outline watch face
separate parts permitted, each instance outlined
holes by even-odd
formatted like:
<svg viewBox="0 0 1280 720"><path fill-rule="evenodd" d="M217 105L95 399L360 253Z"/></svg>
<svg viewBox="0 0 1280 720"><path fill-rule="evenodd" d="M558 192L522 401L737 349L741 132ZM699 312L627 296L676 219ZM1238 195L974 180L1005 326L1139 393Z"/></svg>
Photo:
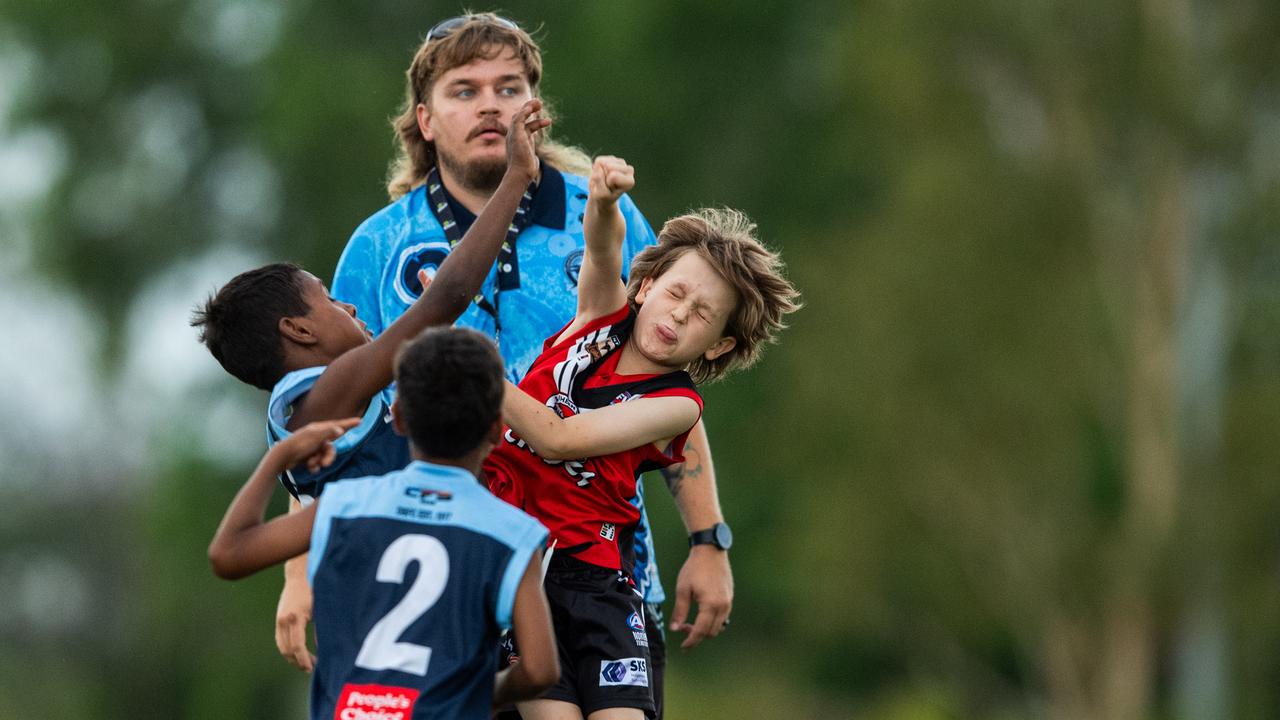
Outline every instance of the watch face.
<svg viewBox="0 0 1280 720"><path fill-rule="evenodd" d="M714 527L715 539L715 543L721 548L726 550L731 547L733 538L732 533L728 525L724 523L719 523Z"/></svg>

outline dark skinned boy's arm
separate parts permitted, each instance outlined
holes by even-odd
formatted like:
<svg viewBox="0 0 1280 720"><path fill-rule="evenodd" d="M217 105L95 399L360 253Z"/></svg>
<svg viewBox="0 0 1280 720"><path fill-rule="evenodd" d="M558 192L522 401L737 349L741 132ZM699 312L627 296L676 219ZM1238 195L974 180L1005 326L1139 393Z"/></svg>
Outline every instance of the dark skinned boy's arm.
<svg viewBox="0 0 1280 720"><path fill-rule="evenodd" d="M453 323L468 306L480 288L502 245L521 198L538 169L533 136L551 122L546 119L528 119L542 107L535 98L514 115L507 136L508 167L498 187L460 243L451 251L422 295L406 312L370 343L351 350L331 362L302 402L295 406L289 424L290 429L317 420L362 414L370 399L390 383L394 375L394 359L401 345L428 327Z"/></svg>
<svg viewBox="0 0 1280 720"><path fill-rule="evenodd" d="M305 462L312 473L331 464L336 454L332 441L360 422L358 417L311 424L271 447L228 507L209 547L208 555L215 574L225 579L238 579L308 551L316 508L315 502L303 510L264 522L265 509L276 486L276 477L287 468Z"/></svg>

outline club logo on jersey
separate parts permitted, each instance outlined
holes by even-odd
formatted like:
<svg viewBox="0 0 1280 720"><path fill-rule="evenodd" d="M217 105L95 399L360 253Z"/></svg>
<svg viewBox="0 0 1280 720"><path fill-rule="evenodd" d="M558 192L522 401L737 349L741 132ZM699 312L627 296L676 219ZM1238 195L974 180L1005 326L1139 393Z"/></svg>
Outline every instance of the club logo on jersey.
<svg viewBox="0 0 1280 720"><path fill-rule="evenodd" d="M582 262L584 255L584 251L580 249L576 249L569 253L564 264L564 271L571 284L576 287L578 284Z"/></svg>
<svg viewBox="0 0 1280 720"><path fill-rule="evenodd" d="M546 405L555 411L560 418L567 418L575 415L579 413L578 407L568 395L563 393L557 393L546 400Z"/></svg>
<svg viewBox="0 0 1280 720"><path fill-rule="evenodd" d="M412 716L413 708L420 693L417 689L372 684L366 685L347 684L343 688L336 705L334 720L405 720Z"/></svg>
<svg viewBox="0 0 1280 720"><path fill-rule="evenodd" d="M625 659L601 661L599 687L618 686L634 686L649 687L646 658L625 658Z"/></svg>
<svg viewBox="0 0 1280 720"><path fill-rule="evenodd" d="M422 294L422 286L418 278L418 271L425 268L429 276L433 278L437 269L449 253L449 243L442 241L414 244L407 248L400 254L393 286L398 298L406 304L411 304Z"/></svg>
<svg viewBox="0 0 1280 720"><path fill-rule="evenodd" d="M649 648L649 643L642 616L639 612L632 612L627 619L628 626L631 628L634 640L638 647L645 648ZM636 589L638 596L640 592Z"/></svg>
<svg viewBox="0 0 1280 720"><path fill-rule="evenodd" d="M452 499L452 493L447 491L440 491L428 488L410 487L405 488L405 496L412 498L417 498L422 504L434 504L438 501L448 501Z"/></svg>
<svg viewBox="0 0 1280 720"><path fill-rule="evenodd" d="M616 529L614 525L610 523L605 523L601 525L599 533L600 536L607 541L613 541L615 537Z"/></svg>

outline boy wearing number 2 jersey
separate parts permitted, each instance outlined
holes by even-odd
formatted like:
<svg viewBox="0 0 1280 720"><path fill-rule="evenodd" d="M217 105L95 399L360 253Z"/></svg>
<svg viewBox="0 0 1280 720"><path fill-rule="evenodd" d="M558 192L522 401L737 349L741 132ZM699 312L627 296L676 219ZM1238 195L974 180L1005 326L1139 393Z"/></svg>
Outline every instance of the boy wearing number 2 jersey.
<svg viewBox="0 0 1280 720"><path fill-rule="evenodd" d="M360 418L312 423L272 446L229 508L208 550L217 575L234 580L310 550L308 576L313 586L318 659L312 682L312 720L358 717L441 718L488 718L494 706L535 697L556 682L559 672L547 603L540 584L541 549L548 533L537 521L490 495L477 479L482 461L501 436L502 363L492 343L475 331L436 327L405 346L395 364L399 395L391 408L397 430L408 436L414 461L407 468L383 476L332 482L317 501L300 512L262 522L276 474L301 462L314 472L335 459L333 441ZM502 630L510 627L522 650L520 661L494 675L493 649Z"/></svg>

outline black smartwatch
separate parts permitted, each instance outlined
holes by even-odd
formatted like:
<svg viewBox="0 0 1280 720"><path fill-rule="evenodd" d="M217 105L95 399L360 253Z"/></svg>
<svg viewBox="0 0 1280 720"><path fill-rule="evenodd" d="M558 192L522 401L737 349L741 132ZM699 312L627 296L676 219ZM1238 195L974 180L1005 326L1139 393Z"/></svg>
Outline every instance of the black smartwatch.
<svg viewBox="0 0 1280 720"><path fill-rule="evenodd" d="M726 523L720 522L709 528L689 534L689 544L691 548L697 545L710 544L721 550L727 550L731 547L733 540L732 532Z"/></svg>

